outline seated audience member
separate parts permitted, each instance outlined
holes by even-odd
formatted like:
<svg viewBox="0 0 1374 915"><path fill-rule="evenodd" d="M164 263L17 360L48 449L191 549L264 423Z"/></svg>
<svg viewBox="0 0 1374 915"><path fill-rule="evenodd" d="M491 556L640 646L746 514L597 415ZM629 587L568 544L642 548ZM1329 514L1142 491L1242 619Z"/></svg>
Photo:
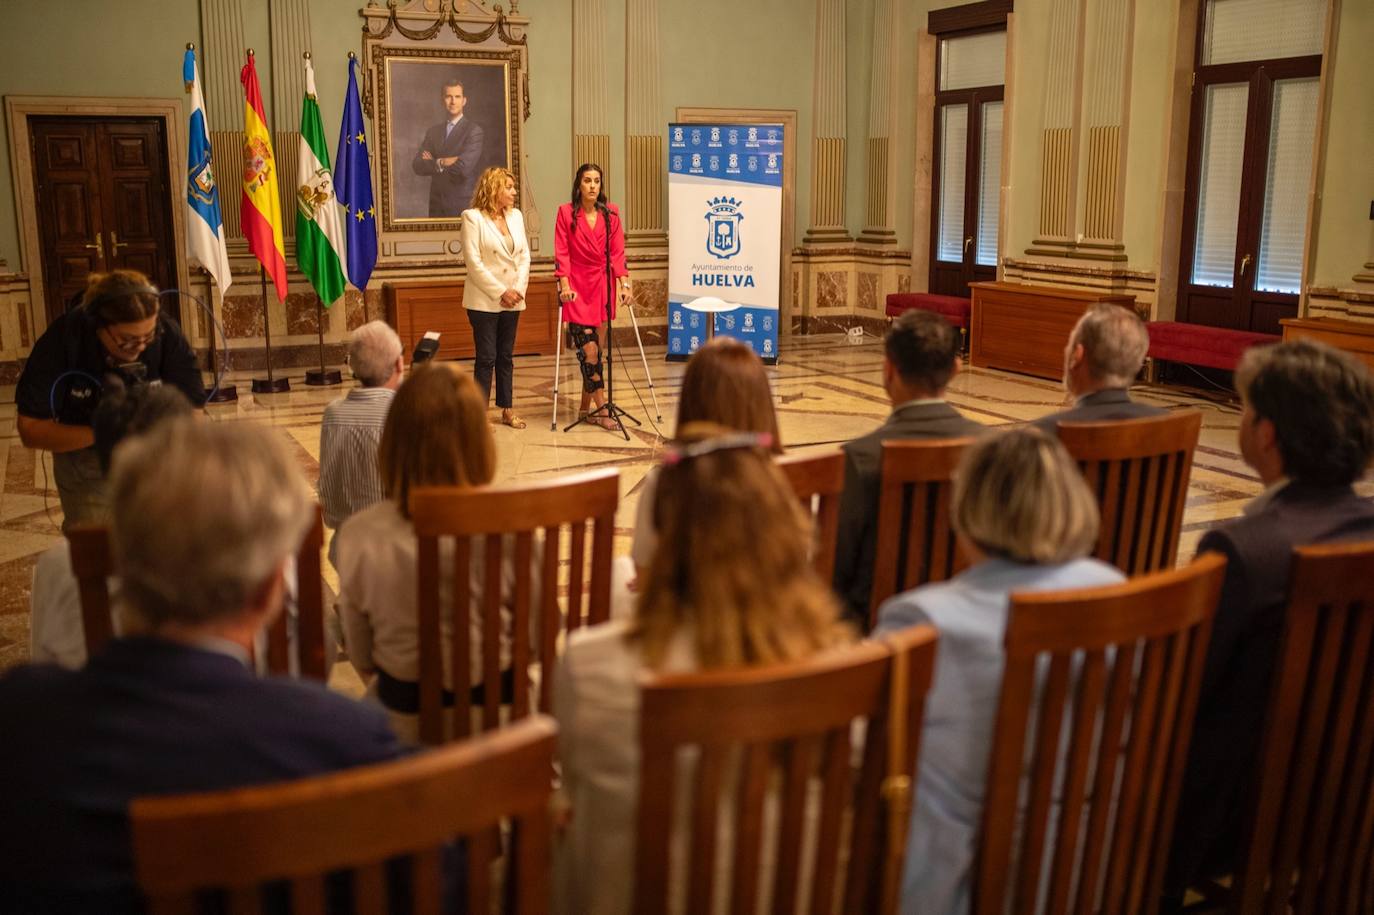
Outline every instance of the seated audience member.
<svg viewBox="0 0 1374 915"><path fill-rule="evenodd" d="M1140 370L1149 347L1148 333L1143 323L1132 309L1108 303L1096 303L1075 324L1065 349L1063 384L1068 394L1075 398L1074 406L1033 421L1032 425L1054 435L1058 422L1089 422L1145 418L1166 413L1163 409L1131 400L1128 390Z"/></svg>
<svg viewBox="0 0 1374 915"><path fill-rule="evenodd" d="M127 607L140 633L114 639L80 671L26 665L0 678L0 730L6 741L0 760L0 822L9 840L0 861L0 908L25 912L142 912L132 872L127 819L128 803L141 796L212 790L291 779L394 758L404 751L378 712L308 682L255 677L246 664L253 639L281 610L284 568L310 523L308 486L277 432L245 422L215 423L188 417L168 421L122 446L115 455L109 489L113 517L112 547Z"/></svg>
<svg viewBox="0 0 1374 915"><path fill-rule="evenodd" d="M642 581L634 617L574 631L555 675L554 711L559 723L563 786L571 806L571 820L558 854L556 899L564 912L610 914L630 912L638 786L638 685L642 675L767 664L801 659L851 639L840 606L810 565L811 523L779 469L774 467L766 438L700 422L680 429L677 442L667 450L653 512L661 542Z"/></svg>
<svg viewBox="0 0 1374 915"><path fill-rule="evenodd" d="M1206 533L1199 544L1199 552L1219 551L1229 559L1211 636L1179 808L1166 890L1177 898L1192 881L1230 870L1241 838L1280 640L1293 549L1298 546L1335 541L1374 539L1374 504L1356 494L1351 486L1366 472L1374 455L1374 379L1368 369L1346 353L1316 342L1299 340L1247 351L1236 372L1235 383L1244 405L1239 427L1240 451L1266 488L1238 518Z"/></svg>
<svg viewBox="0 0 1374 915"><path fill-rule="evenodd" d="M70 669L81 668L87 661L79 588L72 567L69 541L64 538L39 556L34 567L31 601L31 641L30 660L36 663L55 663ZM93 416L94 447L102 477L108 477L114 447L127 436L142 434L164 420L192 414L192 406L176 387L139 385L127 390L121 387L106 392ZM120 620L115 616L116 632L120 630Z"/></svg>
<svg viewBox="0 0 1374 915"><path fill-rule="evenodd" d="M712 423L730 430L770 435L768 448L775 456L783 451L769 380L763 363L748 345L734 338L716 336L690 357L684 373L680 394L675 437L691 423ZM641 488L631 546L635 577L642 577L650 564L658 541L658 534L653 521L653 508L660 472L655 468L647 474Z"/></svg>
<svg viewBox="0 0 1374 915"><path fill-rule="evenodd" d="M349 658L375 698L387 709L396 732L411 740L418 738L419 664L417 590L418 543L407 506L412 489L424 486L480 487L490 483L495 473L495 444L486 417L485 398L471 376L449 363L435 363L418 368L399 388L383 429L379 464L387 498L348 519L339 532L339 607ZM471 684L474 702L481 702L481 597L484 582L483 539L473 538L470 568ZM514 600L514 567L508 562L503 572L503 631L500 636L503 670L510 671L510 610ZM445 599L441 626L447 641L452 623L447 614L452 602ZM451 569L450 552L441 552L441 569ZM445 690L452 689L451 672L445 671ZM537 616L530 619L537 644ZM531 595L531 606L537 606L538 593Z"/></svg>
<svg viewBox="0 0 1374 915"><path fill-rule="evenodd" d="M959 332L933 312L911 310L894 319L886 335L882 376L884 388L894 408L886 422L874 431L843 446L846 457L844 490L841 498L833 585L855 621L866 621L873 582L873 568L876 556L877 521L883 441L897 439L936 439L977 435L985 429L943 400L946 387L961 367Z"/></svg>
<svg viewBox="0 0 1374 915"><path fill-rule="evenodd" d="M321 428L318 491L325 524L336 531L345 519L385 498L378 468L378 451L382 428L395 391L400 385L404 371L403 346L396 332L385 321L375 320L358 327L349 337L349 368L362 385L325 407ZM337 568L337 539L333 539L329 549L330 562Z"/></svg>
<svg viewBox="0 0 1374 915"><path fill-rule="evenodd" d="M980 440L963 456L955 481L953 521L960 545L973 564L949 581L929 584L889 599L880 609L877 634L929 622L939 631L935 678L926 707L911 828L902 882L901 911L926 915L970 912L971 886L988 767L1004 669L1003 640L1011 593L1107 585L1124 580L1121 571L1090 557L1098 532L1099 508L1075 464L1057 440L1033 429L1015 429Z"/></svg>

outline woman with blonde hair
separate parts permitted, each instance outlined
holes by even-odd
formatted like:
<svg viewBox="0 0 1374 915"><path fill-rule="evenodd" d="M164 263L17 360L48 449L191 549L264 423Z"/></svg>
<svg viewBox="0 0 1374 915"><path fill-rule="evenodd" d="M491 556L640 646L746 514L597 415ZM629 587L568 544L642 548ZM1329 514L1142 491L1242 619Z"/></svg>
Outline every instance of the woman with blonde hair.
<svg viewBox="0 0 1374 915"><path fill-rule="evenodd" d="M490 398L493 370L496 378L496 404L501 410L501 423L519 429L527 425L513 410L513 351L519 315L526 308L525 295L529 280L530 252L521 212L515 207L516 187L513 175L504 168L492 167L483 171L476 182L471 208L462 212L462 242L467 273L463 293L463 305L473 332L476 355L473 372L486 400Z"/></svg>
<svg viewBox="0 0 1374 915"><path fill-rule="evenodd" d="M756 433L769 436L768 451L775 456L783 451L771 387L764 364L748 345L734 338L721 336L712 339L689 359L683 378L679 402L675 440L680 441L684 430L693 423L712 423L729 430ZM630 555L634 565L633 576L641 577L651 562L659 540L652 512L659 481L659 473L653 469L645 478L638 505Z"/></svg>
<svg viewBox="0 0 1374 915"><path fill-rule="evenodd" d="M643 581L634 616L574 632L555 676L554 693L564 791L571 805L571 820L559 858L560 901L567 912L629 912L638 776L639 681L643 674L753 666L800 660L852 639L838 602L808 561L812 525L772 457L770 436L694 422L679 430L678 440L667 452L652 513L662 540Z"/></svg>
<svg viewBox="0 0 1374 915"><path fill-rule="evenodd" d="M1058 440L1028 426L983 438L967 450L955 475L953 521L960 548L973 564L951 580L920 587L887 600L881 607L875 635L930 622L940 633L933 688L927 698L913 814L902 887L902 911L950 915L970 911L972 871L1004 664L1002 644L1012 593L1107 585L1125 580L1121 571L1090 557L1098 535L1099 509L1079 470Z"/></svg>
<svg viewBox="0 0 1374 915"><path fill-rule="evenodd" d="M373 696L388 710L397 733L414 740L417 730L419 663L416 572L418 544L407 505L413 488L425 486L481 487L490 483L495 473L495 449L482 395L473 379L451 363L435 363L418 368L398 389L385 421L379 452L379 466L386 498L348 518L338 531L339 608L349 658ZM480 633L479 601L483 585L482 538L474 538L471 581L472 626ZM478 653L472 685L478 686L482 667ZM502 631L503 656L507 656L509 635ZM481 638L473 637L474 652L480 652ZM452 622L446 618L440 622L446 634Z"/></svg>

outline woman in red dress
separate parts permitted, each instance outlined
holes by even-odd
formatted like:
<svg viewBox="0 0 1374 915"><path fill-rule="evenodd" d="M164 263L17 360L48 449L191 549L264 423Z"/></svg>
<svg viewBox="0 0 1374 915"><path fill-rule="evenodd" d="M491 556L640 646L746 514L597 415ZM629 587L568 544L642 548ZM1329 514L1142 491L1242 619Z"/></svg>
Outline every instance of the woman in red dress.
<svg viewBox="0 0 1374 915"><path fill-rule="evenodd" d="M571 201L559 206L555 226L555 258L561 308L582 369L583 389L580 410L582 415L605 404L602 345L608 338L608 318L614 318L616 301L628 301L631 287L625 260L624 232L618 208L606 201L600 165L586 163L578 168L572 189ZM612 273L618 289L613 299L608 296L606 263L608 249ZM615 428L609 416L593 418L603 428Z"/></svg>

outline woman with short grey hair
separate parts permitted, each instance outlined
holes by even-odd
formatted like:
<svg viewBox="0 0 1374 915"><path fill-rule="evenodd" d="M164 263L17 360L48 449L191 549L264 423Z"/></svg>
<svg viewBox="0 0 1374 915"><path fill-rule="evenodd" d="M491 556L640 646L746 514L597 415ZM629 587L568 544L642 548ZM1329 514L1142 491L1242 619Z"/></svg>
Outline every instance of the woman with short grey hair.
<svg viewBox="0 0 1374 915"><path fill-rule="evenodd" d="M927 699L911 831L902 885L902 911L951 915L970 911L972 874L1004 664L1002 644L1012 593L1107 585L1125 580L1120 571L1089 556L1098 537L1099 513L1096 502L1072 459L1058 441L1033 428L1019 428L980 440L965 452L955 480L953 520L960 548L972 565L948 581L923 586L890 599L879 610L878 634L922 623L932 623L940 633L934 683Z"/></svg>

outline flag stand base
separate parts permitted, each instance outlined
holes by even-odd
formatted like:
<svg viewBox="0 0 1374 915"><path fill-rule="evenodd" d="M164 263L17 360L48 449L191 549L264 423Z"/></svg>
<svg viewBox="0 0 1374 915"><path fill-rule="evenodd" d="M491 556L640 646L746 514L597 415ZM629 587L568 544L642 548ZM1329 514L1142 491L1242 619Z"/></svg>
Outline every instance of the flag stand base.
<svg viewBox="0 0 1374 915"><path fill-rule="evenodd" d="M212 395L207 398L207 403L221 403L236 402L238 399L238 394L236 386L232 384L225 384L216 389Z"/></svg>
<svg viewBox="0 0 1374 915"><path fill-rule="evenodd" d="M310 369L305 374L305 384L312 386L327 386L342 384L342 375L340 370L334 369Z"/></svg>
<svg viewBox="0 0 1374 915"><path fill-rule="evenodd" d="M267 378L256 378L252 380L251 389L254 394L284 393L290 391L289 379L285 377L269 377Z"/></svg>

